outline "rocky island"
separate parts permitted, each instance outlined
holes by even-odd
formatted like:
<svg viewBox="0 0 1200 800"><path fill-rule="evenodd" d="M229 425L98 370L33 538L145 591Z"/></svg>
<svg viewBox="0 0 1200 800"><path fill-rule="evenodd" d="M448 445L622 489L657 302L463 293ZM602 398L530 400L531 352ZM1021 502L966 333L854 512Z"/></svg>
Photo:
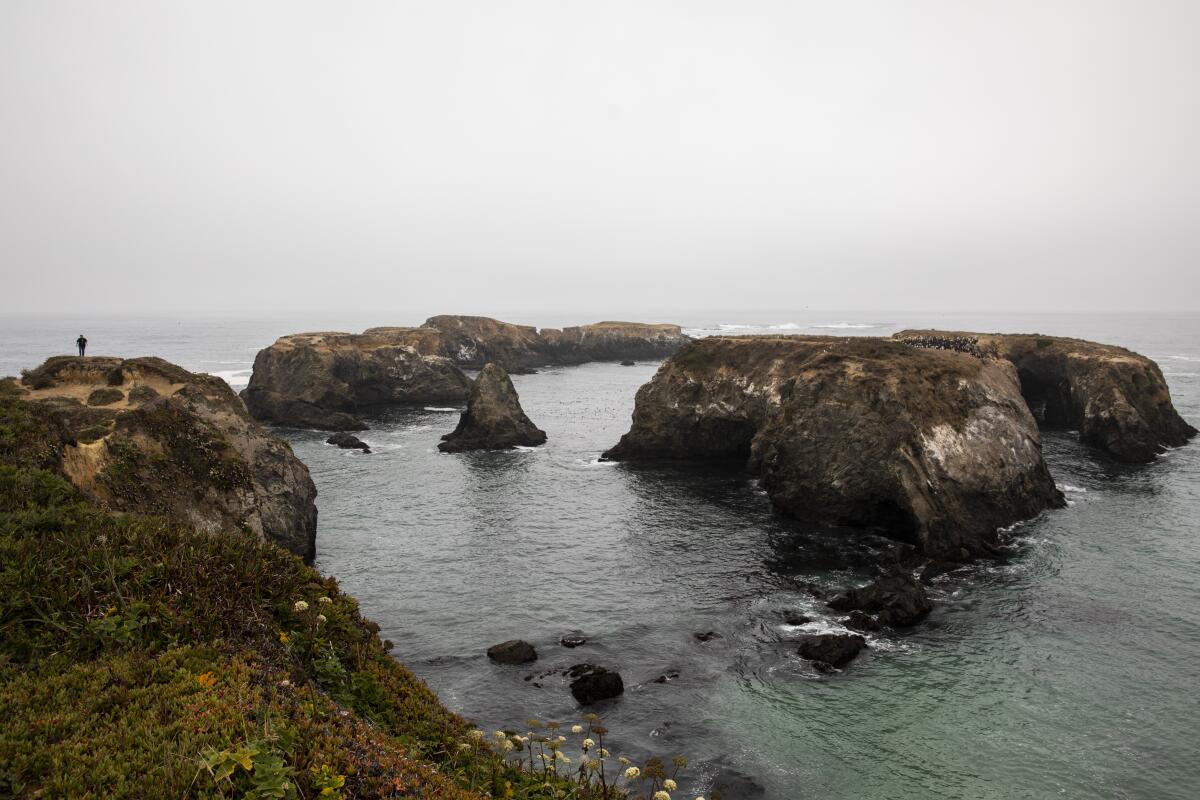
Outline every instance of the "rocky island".
<svg viewBox="0 0 1200 800"><path fill-rule="evenodd" d="M411 403L458 403L466 400L472 383L451 360L442 355L442 338L436 330L420 328L376 328L361 334L331 332L296 334L283 337L256 355L252 376L242 396L252 416L261 421L297 427L353 431L368 428L358 415L377 406Z"/></svg>
<svg viewBox="0 0 1200 800"><path fill-rule="evenodd" d="M1151 359L1124 348L1071 338L1043 336L1039 334L987 334L908 329L892 337L918 347L961 350L979 358L1002 358L1017 368L1022 393L1039 422L1049 428L1078 430L1081 440L1124 462L1145 463L1153 460L1167 448L1184 445L1198 431L1182 419L1173 406L1169 389L1159 367Z"/></svg>
<svg viewBox="0 0 1200 800"><path fill-rule="evenodd" d="M603 457L623 461L698 459L743 463L759 476L775 508L794 517L873 528L911 543L929 555L954 561L994 552L999 528L1064 503L1044 462L1037 425L1021 394L1016 368L1003 360L984 360L959 352L911 347L898 341L862 337L713 337L688 343L637 394L632 427Z"/></svg>
<svg viewBox="0 0 1200 800"><path fill-rule="evenodd" d="M560 329L538 329L485 317L444 315L432 317L419 327L375 327L358 334L332 332L295 334L283 337L257 354L251 379L242 396L252 415L261 421L296 427L352 431L368 428L361 416L376 407L400 404L458 404L467 400L472 382L459 368L480 369L490 362L510 372L527 372L541 366L578 364L598 360L666 358L688 340L677 325L610 322Z"/></svg>
<svg viewBox="0 0 1200 800"><path fill-rule="evenodd" d="M310 561L314 557L317 511L315 505L316 489L306 466L293 454L289 445L270 434L252 418L226 382L210 375L194 374L158 358L55 357L25 374L19 382L9 379L9 390L40 412L53 436L40 463L61 471L85 496L108 509L161 515L185 522L196 530L214 533L229 529L245 529Z"/></svg>

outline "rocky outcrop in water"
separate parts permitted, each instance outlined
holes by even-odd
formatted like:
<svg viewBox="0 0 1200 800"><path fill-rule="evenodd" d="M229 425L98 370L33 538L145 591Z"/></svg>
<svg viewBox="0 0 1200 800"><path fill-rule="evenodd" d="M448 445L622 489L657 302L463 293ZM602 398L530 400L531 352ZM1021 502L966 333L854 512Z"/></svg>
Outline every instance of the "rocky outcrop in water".
<svg viewBox="0 0 1200 800"><path fill-rule="evenodd" d="M910 626L924 618L933 608L923 584L906 574L893 574L880 577L865 586L852 589L828 602L830 608L843 611L870 612L876 614L878 623L895 627ZM852 613L849 619L864 629L870 629L869 624L863 617Z"/></svg>
<svg viewBox="0 0 1200 800"><path fill-rule="evenodd" d="M370 454L371 452L369 445L351 433L342 431L335 433L326 439L326 443L339 447L341 449L356 449L360 450L365 454Z"/></svg>
<svg viewBox="0 0 1200 800"><path fill-rule="evenodd" d="M666 358L688 340L678 325L619 322L604 322L560 329L546 328L539 330L531 326L518 325L485 317L442 315L425 320L424 327L438 330L444 339L442 353L463 367L477 367L493 362L511 372L526 371L540 366L576 364L594 361Z"/></svg>
<svg viewBox="0 0 1200 800"><path fill-rule="evenodd" d="M617 697L623 693L624 687L620 674L603 667L589 664L578 664L567 670L567 676L571 679L570 688L573 697L581 704L586 705Z"/></svg>
<svg viewBox="0 0 1200 800"><path fill-rule="evenodd" d="M815 337L715 337L687 343L637 394L632 428L604 457L624 461L671 459L722 460L743 463L761 476L763 485L777 510L800 518L877 528L932 555L958 560L995 551L997 529L1064 503L1043 461L1038 429L1020 393L1016 370L1007 362L982 360L966 354L917 348L884 339Z"/></svg>
<svg viewBox="0 0 1200 800"><path fill-rule="evenodd" d="M517 393L508 375L500 366L488 363L473 383L467 406L455 430L445 436L438 446L441 451L450 453L479 450L500 450L523 446L536 446L546 442L546 434L535 426L522 410Z"/></svg>
<svg viewBox="0 0 1200 800"><path fill-rule="evenodd" d="M249 410L260 421L305 428L350 431L367 429L362 416L379 407L400 404L457 404L467 399L471 382L458 368L480 368L491 362L511 372L531 372L535 367L632 358L665 358L688 339L678 326L619 322L605 322L570 328L540 330L484 317L443 315L429 318L421 327L376 327L359 334L331 332L286 335L258 353L249 384L242 396Z"/></svg>
<svg viewBox="0 0 1200 800"><path fill-rule="evenodd" d="M377 407L400 404L459 403L467 398L472 383L451 360L441 355L442 339L437 331L424 329L380 328L360 335L341 333L312 333L284 336L257 354L250 383L242 395L248 409L259 420L283 425L330 430L362 430L367 427L359 415Z"/></svg>
<svg viewBox="0 0 1200 800"><path fill-rule="evenodd" d="M286 443L276 438L250 417L240 400L223 380L209 375L194 374L155 357L130 359L58 357L25 374L18 386L24 399L52 418L62 434L55 465L90 498L116 511L166 515L213 534L244 528L311 561L315 553L316 490L307 469ZM103 407L84 404L102 386L120 398L108 397Z"/></svg>
<svg viewBox="0 0 1200 800"><path fill-rule="evenodd" d="M854 659L867 643L863 636L853 634L824 633L805 636L800 641L798 652L801 657L813 661L816 668L820 671L827 671L829 667L840 668Z"/></svg>
<svg viewBox="0 0 1200 800"><path fill-rule="evenodd" d="M980 358L997 357L1009 361L1017 368L1022 392L1035 416L1045 427L1078 430L1081 441L1099 448L1122 462L1148 463L1167 448L1184 445L1197 431L1183 420L1173 406L1169 389L1159 367L1151 360L1125 348L1069 338L1024 334L986 334L911 330L896 334L894 338L923 348L963 348Z"/></svg>
<svg viewBox="0 0 1200 800"><path fill-rule="evenodd" d="M488 658L499 663L514 665L529 663L537 660L537 654L534 646L523 640L509 640L488 648L487 653Z"/></svg>

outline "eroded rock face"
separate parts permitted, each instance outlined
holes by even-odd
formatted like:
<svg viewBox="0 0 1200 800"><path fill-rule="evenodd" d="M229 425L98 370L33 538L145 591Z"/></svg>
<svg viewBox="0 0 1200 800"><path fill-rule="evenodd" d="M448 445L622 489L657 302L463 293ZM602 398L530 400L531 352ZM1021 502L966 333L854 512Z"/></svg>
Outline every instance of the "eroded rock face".
<svg viewBox="0 0 1200 800"><path fill-rule="evenodd" d="M443 315L429 318L423 326L440 331L444 339L442 353L462 366L477 368L487 363L494 363L511 372L526 371L540 366L576 364L594 361L666 358L688 340L678 325L636 323L610 321L561 329L545 328L540 331L532 326L518 325L484 317Z"/></svg>
<svg viewBox="0 0 1200 800"><path fill-rule="evenodd" d="M122 359L59 357L26 374L20 383L24 399L50 414L62 428L64 440L58 467L82 491L113 510L167 515L214 534L244 528L311 561L314 555L316 526L315 487L306 468L286 443L276 438L250 417L240 400L223 380L209 375L194 374L157 358ZM124 374L123 384L108 389L121 395L100 408L83 405L100 386L105 386L115 369Z"/></svg>
<svg viewBox="0 0 1200 800"><path fill-rule="evenodd" d="M925 348L968 347L978 358L997 357L1007 360L1017 368L1023 394L1036 417L1046 427L1078 430L1082 441L1103 450L1122 462L1149 463L1167 447L1183 446L1197 431L1180 417L1173 406L1168 387L1159 367L1152 360L1124 348L1069 338L1024 334L988 334L910 330L894 335L896 339Z"/></svg>
<svg viewBox="0 0 1200 800"><path fill-rule="evenodd" d="M796 517L877 528L937 556L957 560L994 551L997 529L1064 503L1043 461L1037 426L1020 393L1016 371L1008 362L979 359L966 354L917 348L884 339L816 337L715 337L687 343L637 394L632 428L604 457L619 460L692 459L739 461L758 473L776 509Z"/></svg>
<svg viewBox="0 0 1200 800"><path fill-rule="evenodd" d="M438 446L442 452L509 449L520 446L536 446L546 442L546 434L535 426L523 412L515 389L507 374L500 366L488 363L473 383L466 411L461 416L457 428L445 436Z"/></svg>
<svg viewBox="0 0 1200 800"><path fill-rule="evenodd" d="M285 336L257 354L250 383L242 395L248 409L258 420L290 426L328 430L363 430L367 427L358 414L373 407L397 404L458 403L468 398L471 382L450 360L438 354L442 347L441 335L435 330L406 328L379 328L363 334L314 333Z"/></svg>

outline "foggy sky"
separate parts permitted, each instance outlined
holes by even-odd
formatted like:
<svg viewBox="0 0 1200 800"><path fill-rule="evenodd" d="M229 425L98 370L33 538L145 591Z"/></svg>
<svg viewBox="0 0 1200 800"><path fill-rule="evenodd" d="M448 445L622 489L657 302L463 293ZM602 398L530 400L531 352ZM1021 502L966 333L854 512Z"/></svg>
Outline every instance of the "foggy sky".
<svg viewBox="0 0 1200 800"><path fill-rule="evenodd" d="M493 2L72 2L4 0L0 11L0 311L371 309L426 308L428 313L502 313L507 309L637 310L668 319L672 310L722 308L970 310L1200 310L1200 4L1192 0L923 0L736 2Z"/></svg>

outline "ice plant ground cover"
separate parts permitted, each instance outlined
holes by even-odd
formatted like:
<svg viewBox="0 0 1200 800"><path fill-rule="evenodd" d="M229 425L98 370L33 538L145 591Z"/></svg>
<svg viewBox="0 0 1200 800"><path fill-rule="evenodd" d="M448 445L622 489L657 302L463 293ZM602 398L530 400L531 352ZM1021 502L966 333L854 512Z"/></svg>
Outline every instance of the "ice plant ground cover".
<svg viewBox="0 0 1200 800"><path fill-rule="evenodd" d="M570 779L540 741L537 760L526 744L519 752L507 734L499 751L472 738L470 725L444 708L430 690L387 653L374 625L360 615L357 602L297 558L244 532L205 535L159 517L112 514L88 502L55 469L62 444L53 421L42 409L19 399L10 384L0 384L0 713L0 796L149 798L260 797L592 798L621 796L621 790ZM662 791L662 777L649 790Z"/></svg>

